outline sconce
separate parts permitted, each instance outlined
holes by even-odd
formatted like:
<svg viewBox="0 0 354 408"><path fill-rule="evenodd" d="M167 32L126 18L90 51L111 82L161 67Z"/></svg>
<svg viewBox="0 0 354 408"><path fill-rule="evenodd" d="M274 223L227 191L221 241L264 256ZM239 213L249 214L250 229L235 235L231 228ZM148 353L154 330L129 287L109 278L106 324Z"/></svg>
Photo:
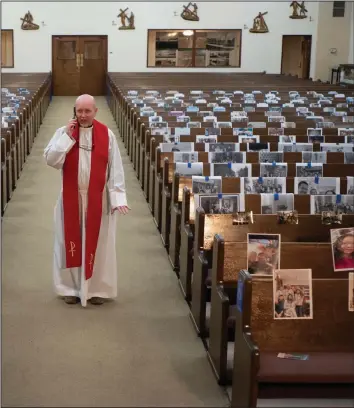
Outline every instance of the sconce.
<svg viewBox="0 0 354 408"><path fill-rule="evenodd" d="M117 24L113 19L112 24L112 26L116 26Z"/></svg>
<svg viewBox="0 0 354 408"><path fill-rule="evenodd" d="M248 29L248 27L245 23L244 25L244 29Z"/></svg>
<svg viewBox="0 0 354 408"><path fill-rule="evenodd" d="M47 26L43 20L41 23L43 27L46 26Z"/></svg>
<svg viewBox="0 0 354 408"><path fill-rule="evenodd" d="M315 20L310 16L309 21L312 22Z"/></svg>

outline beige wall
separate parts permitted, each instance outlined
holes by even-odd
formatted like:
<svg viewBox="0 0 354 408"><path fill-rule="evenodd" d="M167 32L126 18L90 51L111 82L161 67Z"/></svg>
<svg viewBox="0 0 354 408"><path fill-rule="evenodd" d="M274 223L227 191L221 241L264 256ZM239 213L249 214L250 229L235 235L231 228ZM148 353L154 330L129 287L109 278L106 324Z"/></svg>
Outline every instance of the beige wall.
<svg viewBox="0 0 354 408"><path fill-rule="evenodd" d="M323 81L329 81L331 76L331 69L342 63L348 63L348 59L350 54L350 47L352 43L350 40L352 20L352 14L353 2L346 1L345 17L332 17L333 9L333 1L324 1L319 3L317 30L317 41L314 80L320 79ZM331 53L330 49L337 49L336 53Z"/></svg>

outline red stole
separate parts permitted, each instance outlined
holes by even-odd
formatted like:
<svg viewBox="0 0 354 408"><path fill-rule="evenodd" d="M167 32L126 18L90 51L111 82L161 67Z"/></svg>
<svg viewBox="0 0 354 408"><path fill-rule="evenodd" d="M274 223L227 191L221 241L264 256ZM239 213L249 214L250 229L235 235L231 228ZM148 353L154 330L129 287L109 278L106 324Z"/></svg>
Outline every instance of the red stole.
<svg viewBox="0 0 354 408"><path fill-rule="evenodd" d="M88 191L88 204L86 222L85 272L86 279L91 278L93 271L96 250L100 229L102 213L102 198L103 192L106 182L106 171L108 162L109 139L107 126L95 120L93 121L92 140L91 161L90 177ZM64 233L66 260L66 268L82 267L82 240L80 223L79 204L78 176L79 154L79 127L77 124L72 137L77 141L66 157L63 168L63 201L64 223Z"/></svg>

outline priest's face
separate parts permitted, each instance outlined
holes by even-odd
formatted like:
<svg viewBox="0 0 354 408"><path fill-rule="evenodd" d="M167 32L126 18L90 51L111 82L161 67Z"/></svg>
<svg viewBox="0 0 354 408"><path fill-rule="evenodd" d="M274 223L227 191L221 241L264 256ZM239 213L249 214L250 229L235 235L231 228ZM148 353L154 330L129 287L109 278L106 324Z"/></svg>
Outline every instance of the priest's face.
<svg viewBox="0 0 354 408"><path fill-rule="evenodd" d="M97 112L97 109L94 102L90 99L82 98L81 100L77 101L76 106L76 115L80 126L85 127L90 127L92 124Z"/></svg>

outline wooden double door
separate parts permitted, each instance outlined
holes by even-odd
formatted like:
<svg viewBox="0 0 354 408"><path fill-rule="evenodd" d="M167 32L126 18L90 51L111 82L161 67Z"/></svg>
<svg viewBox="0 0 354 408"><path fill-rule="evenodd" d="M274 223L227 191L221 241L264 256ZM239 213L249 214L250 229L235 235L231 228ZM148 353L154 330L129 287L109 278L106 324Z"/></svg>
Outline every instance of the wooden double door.
<svg viewBox="0 0 354 408"><path fill-rule="evenodd" d="M312 46L312 36L308 35L283 35L282 52L281 73L287 75L285 74L296 75L302 79L309 79L310 75L311 50Z"/></svg>
<svg viewBox="0 0 354 408"><path fill-rule="evenodd" d="M104 95L107 69L107 36L92 36L85 35L81 36L52 36L52 66L53 94L63 96L78 96L85 93L95 96Z"/></svg>

